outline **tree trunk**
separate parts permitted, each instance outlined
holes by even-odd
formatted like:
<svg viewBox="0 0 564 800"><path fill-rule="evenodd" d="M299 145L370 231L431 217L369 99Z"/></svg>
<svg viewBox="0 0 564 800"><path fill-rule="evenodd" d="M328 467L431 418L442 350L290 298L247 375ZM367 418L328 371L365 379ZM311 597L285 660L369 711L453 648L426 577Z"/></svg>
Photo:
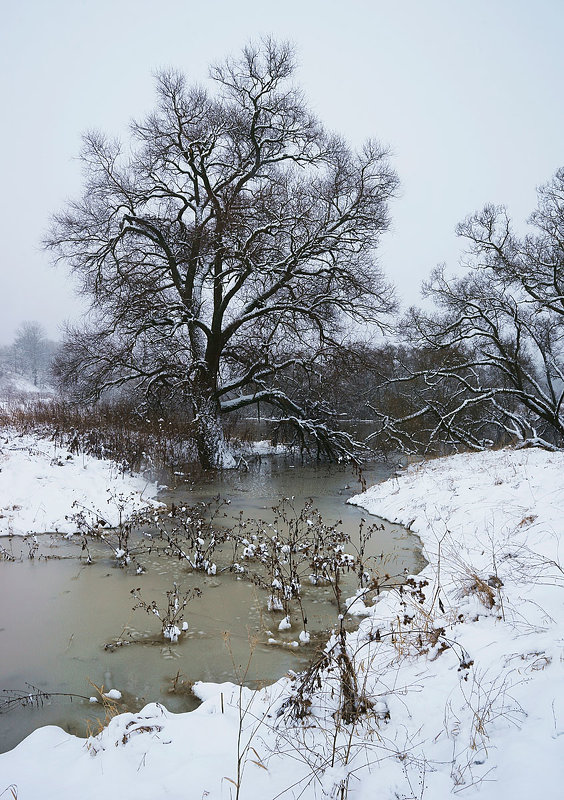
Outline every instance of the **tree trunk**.
<svg viewBox="0 0 564 800"><path fill-rule="evenodd" d="M224 434L218 402L209 391L204 390L196 392L193 398L194 413L195 437L200 465L205 469L220 469L231 468L235 466L235 460Z"/></svg>

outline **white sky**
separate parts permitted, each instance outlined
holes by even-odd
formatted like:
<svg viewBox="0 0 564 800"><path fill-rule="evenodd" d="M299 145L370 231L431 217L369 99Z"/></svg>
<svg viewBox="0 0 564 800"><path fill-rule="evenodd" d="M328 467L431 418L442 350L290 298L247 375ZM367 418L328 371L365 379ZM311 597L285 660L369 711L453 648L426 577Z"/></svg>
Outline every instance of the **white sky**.
<svg viewBox="0 0 564 800"><path fill-rule="evenodd" d="M77 157L82 132L96 127L112 135L126 135L128 121L150 110L154 100L153 72L160 67L177 67L199 82L205 79L209 63L236 52L250 39L267 34L296 43L300 66L297 77L313 109L325 124L358 145L370 135L390 145L402 184L400 196L392 205L393 226L380 251L380 261L406 303L417 302L419 284L439 261L456 267L459 250L454 225L486 202L507 203L516 221L523 222L535 205L535 190L563 164L564 0L290 0L275 3L257 0L0 0L0 68L2 183L0 286L0 344L9 343L22 320L38 320L53 339L62 320L81 314L66 270L53 268L40 246L52 213L80 192L81 175Z"/></svg>

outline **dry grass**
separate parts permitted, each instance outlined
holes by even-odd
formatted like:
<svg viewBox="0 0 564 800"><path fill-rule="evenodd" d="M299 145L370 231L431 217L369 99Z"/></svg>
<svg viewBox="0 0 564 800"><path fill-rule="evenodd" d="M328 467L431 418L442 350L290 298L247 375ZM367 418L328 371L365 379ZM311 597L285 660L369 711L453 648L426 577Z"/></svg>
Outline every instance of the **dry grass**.
<svg viewBox="0 0 564 800"><path fill-rule="evenodd" d="M156 471L190 461L195 461L196 455L192 437L192 424L186 416L172 415L165 418L156 413L141 413L133 404L125 402L100 403L95 406L83 408L61 400L38 401L14 404L0 409L0 427L12 427L22 434L40 434L77 453L81 452L100 458L110 458L122 463L125 469L138 472L145 470Z"/></svg>
<svg viewBox="0 0 564 800"><path fill-rule="evenodd" d="M98 703L102 705L104 715L102 718L98 717L93 720L89 719L86 722L87 739L90 739L99 735L107 726L114 717L121 713L118 703L104 694L104 685L98 686L88 678L89 683L96 692Z"/></svg>

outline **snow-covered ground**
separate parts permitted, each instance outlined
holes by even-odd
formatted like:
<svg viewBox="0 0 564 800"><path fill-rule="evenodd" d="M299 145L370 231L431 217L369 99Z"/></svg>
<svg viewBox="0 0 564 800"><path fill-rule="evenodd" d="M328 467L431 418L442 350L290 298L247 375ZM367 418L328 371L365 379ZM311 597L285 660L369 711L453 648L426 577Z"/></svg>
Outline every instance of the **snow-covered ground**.
<svg viewBox="0 0 564 800"><path fill-rule="evenodd" d="M0 408L4 407L8 407L11 403L24 401L30 399L36 400L38 399L45 400L52 397L55 393L54 389L48 385L42 384L38 386L24 376L20 375L5 368L0 368Z"/></svg>
<svg viewBox="0 0 564 800"><path fill-rule="evenodd" d="M563 796L564 774L564 587L560 546L564 524L564 454L531 449L454 456L421 464L353 499L371 512L408 525L421 536L429 564L421 574L410 579L404 589L383 594L347 641L348 660L356 666L356 687L347 675L338 636L329 641L330 662L302 693L303 721L291 721L287 700L300 695L300 677L288 676L257 693L231 684L196 684L195 691L204 703L194 712L176 715L153 703L137 714L116 715L100 735L83 741L53 726L37 730L11 752L0 756L0 795L19 798L175 800L182 798L269 800L276 798L345 798L365 800L466 797L552 800ZM353 693L369 709L352 722L344 720L342 711Z"/></svg>
<svg viewBox="0 0 564 800"><path fill-rule="evenodd" d="M0 433L0 535L25 535L31 533L55 532L71 533L78 529L71 517L81 511L94 516L102 516L109 525L116 525L135 511L147 505L157 492L157 486L137 476L125 475L115 462L74 454L50 440L38 436L17 434L13 429L2 429Z"/></svg>

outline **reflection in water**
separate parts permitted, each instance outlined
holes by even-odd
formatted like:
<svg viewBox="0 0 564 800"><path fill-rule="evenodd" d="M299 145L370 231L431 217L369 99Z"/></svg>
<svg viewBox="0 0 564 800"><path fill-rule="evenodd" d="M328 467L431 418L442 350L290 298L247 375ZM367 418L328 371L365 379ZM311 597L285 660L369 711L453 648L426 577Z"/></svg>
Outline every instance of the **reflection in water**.
<svg viewBox="0 0 564 800"><path fill-rule="evenodd" d="M30 683L41 690L96 695L94 686L120 689L124 698L119 710L136 710L148 701L161 700L172 711L184 711L197 704L187 690L190 681L243 680L253 686L272 681L290 669L303 669L315 647L322 647L337 615L330 587L305 588L304 597L312 638L311 645L296 647L299 627L281 634L278 630L280 615L266 611L266 593L246 580L225 572L212 577L190 573L181 562L156 556L142 557L147 573L138 576L116 568L107 553L90 548L95 563L87 565L68 555L80 556L79 543L48 536L41 537L41 553L54 558L0 564L0 689L19 689ZM342 519L342 528L355 540L363 511L344 502L361 489L352 470L324 465L303 465L280 458L264 458L247 472L239 471L200 477L196 485L188 476L176 475L176 485L162 493L166 503L192 503L218 495L229 500L228 513L236 519L241 511L245 517L272 519L272 507L283 497L292 497L298 510L309 497L329 525ZM38 725L57 724L79 735L86 735L89 720L94 731L103 712L99 705L55 699L41 708L18 708L0 718L0 751L9 749ZM155 616L133 608L132 590L141 589L145 600L157 599L158 605L175 580L184 589L199 587L203 595L190 601L185 613L190 627L177 644L166 643L159 638L160 625ZM387 524L372 537L370 553L379 557L383 570L392 575L418 571L423 565L417 538L400 527ZM364 474L368 484L387 478L390 466L376 464ZM137 641L110 651L104 645L117 639ZM355 591L355 579L351 576L344 593ZM14 540L13 552L28 551Z"/></svg>

